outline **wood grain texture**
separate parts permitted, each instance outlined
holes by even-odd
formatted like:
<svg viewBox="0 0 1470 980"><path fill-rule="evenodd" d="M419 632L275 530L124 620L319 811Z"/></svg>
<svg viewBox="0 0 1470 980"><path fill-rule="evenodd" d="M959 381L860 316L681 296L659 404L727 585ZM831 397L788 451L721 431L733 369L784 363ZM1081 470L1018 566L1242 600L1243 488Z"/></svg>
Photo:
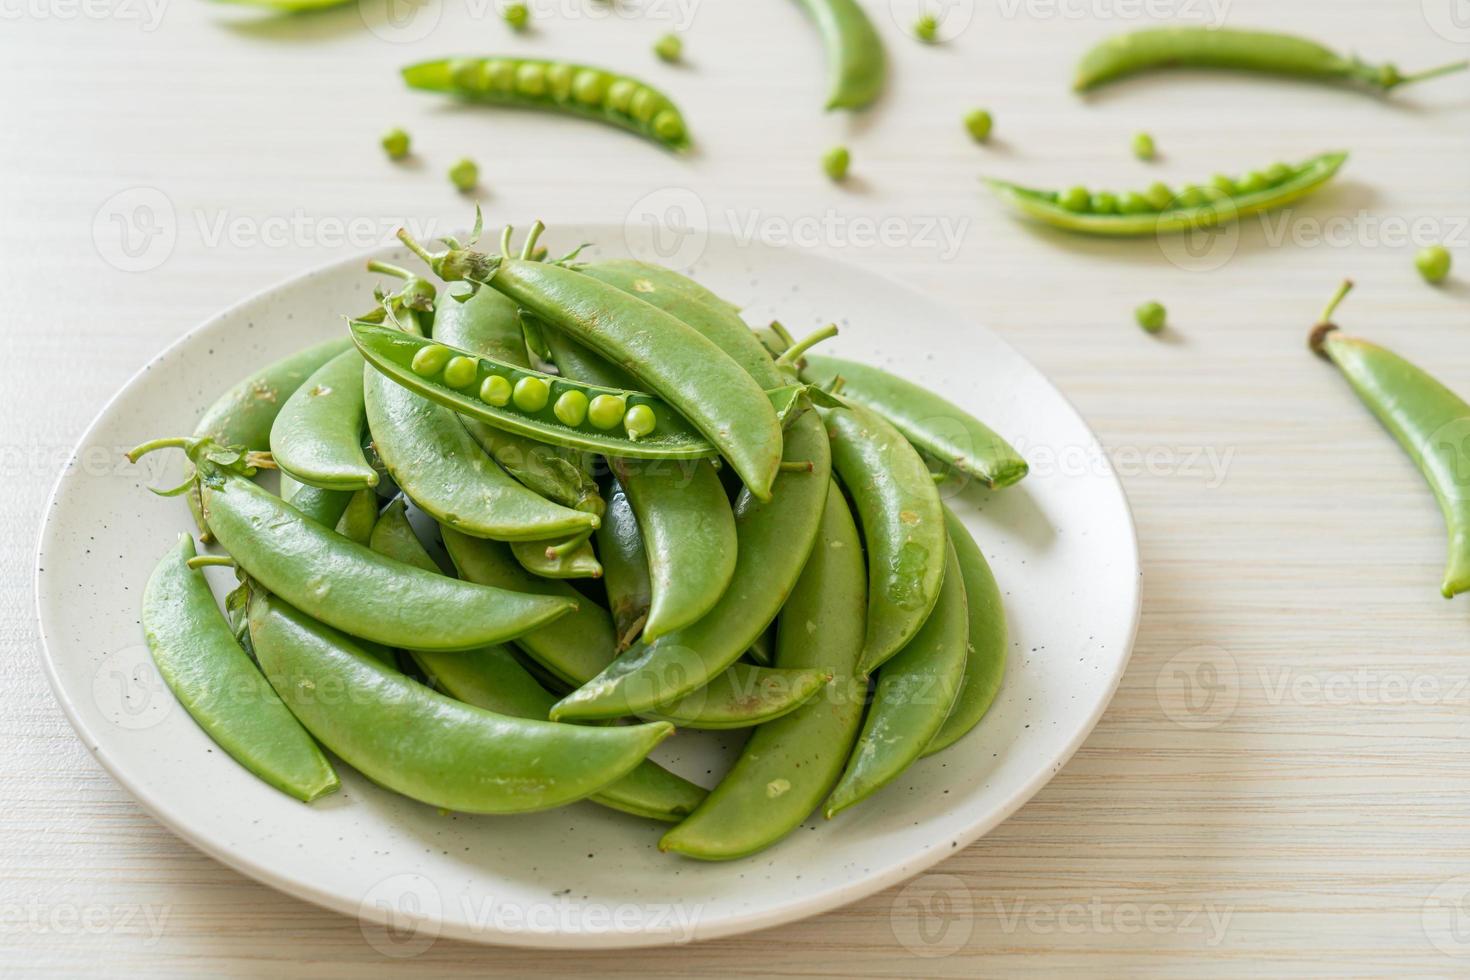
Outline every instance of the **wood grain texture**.
<svg viewBox="0 0 1470 980"><path fill-rule="evenodd" d="M1081 101L1066 89L1074 58L1095 38L1142 23L1127 4L1087 0L953 4L951 17L974 16L951 43L927 48L903 36L911 11L869 0L894 62L889 98L860 118L820 112L825 77L815 36L786 0L652 7L642 16L610 16L593 0L534 3L535 31L512 38L487 4L431 1L396 35L369 4L284 23L204 2L116 2L94 17L62 3L12 6L0 42L7 138L0 140L0 254L6 262L0 552L0 973L363 977L409 966L419 975L859 976L1094 975L1454 975L1470 969L1470 835L1466 834L1470 603L1440 600L1441 520L1416 474L1331 370L1305 353L1304 333L1340 277L1360 281L1339 322L1398 349L1470 393L1470 78L1452 77L1381 100L1331 88L1215 75L1138 80ZM215 310L297 271L368 247L406 218L457 228L469 213L442 173L461 154L480 160L490 221L634 221L677 189L716 227L788 237L930 291L1005 335L1076 400L1119 466L1136 510L1145 570L1143 625L1115 703L1081 751L1036 798L996 831L918 880L832 914L741 939L630 954L544 954L438 942L407 963L382 955L355 922L270 891L202 856L156 824L91 759L58 710L39 670L30 567L47 493L68 450L112 391L158 350ZM1103 244L1016 224L979 191L981 172L1043 184L1179 182L1340 147L1354 151L1338 182L1285 215L1245 223L1223 262L1144 241ZM400 88L398 65L471 48L562 55L641 73L677 94L701 149L682 161L621 133L572 120L460 109ZM1412 69L1467 56L1470 28L1454 26L1450 1L1239 0L1226 6L1228 24L1288 29ZM119 229L143 230L143 203L176 238L165 259L124 272ZM1458 269L1447 288L1426 288L1412 268L1413 236L1452 240ZM395 123L413 132L417 159L396 167L377 151L377 135ZM1168 305L1172 329L1153 340L1132 325L1131 308L1150 297ZM819 155L837 141L853 148L853 180L838 188L821 177ZM685 28L686 67L658 65L648 46L669 27ZM959 120L975 104L996 114L991 145L971 145ZM1087 465L1016 434L1034 465ZM1141 165L1127 151L1134 131L1153 132L1161 159ZM1211 5L1178 0L1159 9L1198 23Z"/></svg>

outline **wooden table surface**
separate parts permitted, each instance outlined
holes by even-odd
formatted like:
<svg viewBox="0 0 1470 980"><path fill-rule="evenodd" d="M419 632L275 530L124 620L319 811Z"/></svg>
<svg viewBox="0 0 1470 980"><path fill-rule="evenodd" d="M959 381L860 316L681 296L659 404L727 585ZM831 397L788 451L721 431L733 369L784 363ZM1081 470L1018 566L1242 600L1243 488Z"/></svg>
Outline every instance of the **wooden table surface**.
<svg viewBox="0 0 1470 980"><path fill-rule="evenodd" d="M915 4L867 0L893 60L888 98L866 115L824 114L821 49L791 2L533 0L535 31L513 38L486 0L387 10L383 0L285 22L195 0L16 0L1 5L0 247L5 295L0 560L0 974L355 976L410 967L420 975L800 975L804 976L1149 975L1465 975L1470 969L1470 845L1465 737L1470 731L1470 604L1437 596L1445 536L1436 507L1412 466L1303 340L1321 306L1344 275L1360 283L1339 321L1410 356L1465 393L1470 380L1470 74L1379 98L1327 87L1221 75L1142 79L1085 101L1067 90L1072 62L1091 40L1156 19L1289 29L1413 69L1467 57L1470 22L1452 0L949 0L948 43L928 48L905 35ZM32 592L33 552L46 497L69 448L115 389L161 348L219 308L296 272L374 245L405 220L462 227L470 213L442 173L464 153L479 159L490 221L679 222L818 249L932 292L1014 343L1073 399L1098 432L1135 506L1145 572L1142 626L1131 664L1107 715L1071 762L1016 816L924 877L831 914L748 937L624 954L548 954L438 942L407 964L381 955L354 921L278 894L204 857L154 822L87 754L58 709L41 673ZM1015 223L981 192L981 173L1053 185L1187 181L1338 148L1354 154L1336 183L1297 206L1203 243L1078 240ZM457 109L400 88L396 67L441 54L499 49L612 64L664 84L682 102L701 149L686 160L594 124L529 114ZM1448 240L1460 269L1444 289L1425 286L1412 266L1417 245ZM395 167L377 151L377 135L395 123L413 132L419 160ZM1132 324L1132 307L1152 297L1168 305L1171 329L1152 339ZM685 30L687 66L659 65L648 46L668 28ZM836 142L853 148L853 179L833 187L817 161ZM958 123L977 104L995 112L995 139L975 147ZM1035 466L1095 466L1015 434ZM1129 139L1146 127L1162 151L1152 165L1131 159Z"/></svg>

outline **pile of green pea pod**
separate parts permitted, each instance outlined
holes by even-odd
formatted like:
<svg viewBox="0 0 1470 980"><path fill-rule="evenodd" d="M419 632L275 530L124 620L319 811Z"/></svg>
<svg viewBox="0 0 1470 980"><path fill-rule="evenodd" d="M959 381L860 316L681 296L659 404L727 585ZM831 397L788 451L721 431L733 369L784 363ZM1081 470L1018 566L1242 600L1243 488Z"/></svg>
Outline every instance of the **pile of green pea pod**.
<svg viewBox="0 0 1470 980"><path fill-rule="evenodd" d="M941 498L941 483L973 479L997 489L1023 478L1027 465L1002 437L930 391L874 367L808 353L833 327L798 342L778 324L753 333L733 306L689 278L653 263L545 258L538 224L514 254L508 228L496 256L449 239L437 254L400 235L444 284L382 262L369 268L402 281L341 338L307 348L242 380L207 411L193 436L146 442L130 458L170 446L188 453L189 479L163 495L188 494L203 537L221 552L201 555L188 533L158 563L144 594L142 624L160 673L205 732L241 764L277 788L308 802L339 786L329 752L380 785L427 804L464 813L516 813L584 800L672 825L659 847L706 860L742 857L775 843L820 808L828 817L873 795L918 759L951 746L980 722L1000 688L1008 640L999 590L979 547ZM674 729L751 729L738 761L708 792L647 758ZM220 611L201 568L232 565L240 582ZM262 468L280 470L279 496L251 479Z"/></svg>

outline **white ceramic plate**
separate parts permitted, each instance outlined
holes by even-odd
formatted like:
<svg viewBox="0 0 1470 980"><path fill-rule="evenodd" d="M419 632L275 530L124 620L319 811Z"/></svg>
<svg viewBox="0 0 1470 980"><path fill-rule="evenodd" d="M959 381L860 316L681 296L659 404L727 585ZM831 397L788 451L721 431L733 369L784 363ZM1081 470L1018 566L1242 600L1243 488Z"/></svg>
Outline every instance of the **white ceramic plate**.
<svg viewBox="0 0 1470 980"><path fill-rule="evenodd" d="M340 262L248 299L187 334L134 377L95 420L57 484L41 538L36 585L46 667L57 697L90 752L165 825L215 858L276 888L364 920L366 934L386 952L412 952L442 935L475 941L564 948L654 945L731 935L834 909L914 875L978 838L1013 812L1061 768L1102 714L1124 669L1135 632L1139 597L1136 540L1125 496L1087 424L1041 374L993 334L914 292L859 268L811 255L714 237L678 255L705 283L745 306L750 323L778 317L799 335L835 316L844 332L822 349L889 367L946 395L1012 439L1032 461L1033 473L1017 487L993 494L976 490L952 502L981 543L1005 594L1013 646L1003 690L984 722L957 746L919 763L874 798L828 822L816 817L776 847L745 860L709 865L657 852L660 826L587 804L517 818L446 815L378 788L342 765L343 791L308 807L268 787L214 747L162 685L142 643L137 607L151 566L190 523L182 500L155 498L144 486L178 482L179 453L158 453L135 468L119 460L123 450L150 437L188 433L209 401L244 373L344 328L339 315L370 309L373 282L360 259ZM655 756L690 779L712 786L740 737L682 733ZM561 228L551 246L586 240L653 257L619 227Z"/></svg>

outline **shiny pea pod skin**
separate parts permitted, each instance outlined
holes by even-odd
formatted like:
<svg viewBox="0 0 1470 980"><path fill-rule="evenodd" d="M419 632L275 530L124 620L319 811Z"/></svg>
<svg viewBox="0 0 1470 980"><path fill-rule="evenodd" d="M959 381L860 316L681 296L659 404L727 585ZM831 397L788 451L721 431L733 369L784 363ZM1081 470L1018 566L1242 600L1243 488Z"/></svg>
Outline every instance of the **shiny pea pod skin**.
<svg viewBox="0 0 1470 980"><path fill-rule="evenodd" d="M179 701L209 737L240 764L272 786L306 803L339 789L337 774L311 737L281 701L237 641L201 571L189 568L185 563L197 553L192 538L185 533L153 570L145 589L141 617L146 641L160 675Z"/></svg>
<svg viewBox="0 0 1470 980"><path fill-rule="evenodd" d="M757 498L767 501L782 459L782 426L765 391L713 342L672 315L632 295L573 270L547 263L503 258L488 285L622 367L687 420L718 450ZM634 457L639 453L614 453Z"/></svg>
<svg viewBox="0 0 1470 980"><path fill-rule="evenodd" d="M575 379L612 390L636 390L638 382L630 373L615 365L583 344L558 330L547 328L543 333L553 363L564 377Z"/></svg>
<svg viewBox="0 0 1470 980"><path fill-rule="evenodd" d="M604 584L616 631L618 652L625 650L641 632L652 602L652 587L648 562L640 530L626 492L614 475L607 499L607 505L602 522L596 533L597 548L604 570Z"/></svg>
<svg viewBox="0 0 1470 980"><path fill-rule="evenodd" d="M886 56L877 32L856 0L797 0L816 25L821 36L828 61L829 81L828 109L862 109L877 99L883 88L886 72Z"/></svg>
<svg viewBox="0 0 1470 980"><path fill-rule="evenodd" d="M546 540L597 527L597 515L551 502L513 479L485 454L451 409L428 400L367 367L364 380L369 426L378 452L396 483L425 511L441 522L469 534L501 540Z"/></svg>
<svg viewBox="0 0 1470 980"><path fill-rule="evenodd" d="M663 837L658 847L708 861L740 858L771 846L803 823L836 786L857 738L863 715L867 684L856 676L862 646L866 575L856 524L837 486L831 484L817 541L798 581L780 615L775 663L784 667L820 668L833 676L823 694L783 718L758 726L743 748L739 758L698 809Z"/></svg>
<svg viewBox="0 0 1470 980"><path fill-rule="evenodd" d="M946 543L946 567L943 592L930 617L909 643L879 670L876 685L860 736L842 776L824 806L828 818L870 796L897 777L923 754L946 722L961 686L967 662L968 620L964 583L953 546Z"/></svg>
<svg viewBox="0 0 1470 980"><path fill-rule="evenodd" d="M378 517L378 500L375 489L354 491L336 527L337 532L359 544L366 545Z"/></svg>
<svg viewBox="0 0 1470 980"><path fill-rule="evenodd" d="M493 58L442 59L403 67L402 78L411 88L442 93L479 103L518 108L559 111L603 122L639 135L678 153L687 150L692 143L683 115L669 97L646 83L594 67L535 59ZM549 83L552 73L571 79L565 88Z"/></svg>
<svg viewBox="0 0 1470 980"><path fill-rule="evenodd" d="M1446 599L1470 590L1470 488L1464 470L1465 442L1470 431L1470 404L1419 367L1387 349L1367 341L1344 334L1332 324L1322 324L1313 333L1312 348L1336 366L1366 406L1407 453L1433 491L1444 518L1448 538L1446 566L1439 591Z"/></svg>
<svg viewBox="0 0 1470 980"><path fill-rule="evenodd" d="M632 771L673 728L661 723L622 727L573 726L499 715L447 697L372 659L345 635L302 614L276 596L259 593L251 598L249 620L252 643L263 667L282 699L307 729L330 750L378 784L426 804L464 813L518 813L547 809L585 798ZM352 698L332 699L320 691L352 691Z"/></svg>
<svg viewBox="0 0 1470 980"><path fill-rule="evenodd" d="M523 668L507 646L495 645L472 651L450 652L411 652L411 656L437 689L473 706L513 717L545 720L555 699ZM625 776L590 797L590 801L627 813L673 823L695 808L707 791L646 759ZM401 499L386 507L372 534L372 547L381 554L430 571L439 571L407 521Z"/></svg>
<svg viewBox="0 0 1470 980"><path fill-rule="evenodd" d="M478 289L467 295L445 290L435 307L432 331L434 339L448 345L483 356L524 367L531 366L515 303L493 290Z"/></svg>
<svg viewBox="0 0 1470 980"><path fill-rule="evenodd" d="M1001 593L987 562L968 530L948 507L944 516L965 592L968 626L967 655L963 678L957 696L943 725L923 751L925 758L951 746L975 727L988 711L1001 687L1007 658L1007 628Z"/></svg>
<svg viewBox="0 0 1470 980"><path fill-rule="evenodd" d="M334 490L359 490L376 486L379 477L362 452L361 439L365 423L362 357L349 349L326 363L292 394L273 423L270 439L272 456L278 467L303 484Z"/></svg>
<svg viewBox="0 0 1470 980"><path fill-rule="evenodd" d="M639 715L645 720L667 721L679 727L707 730L727 730L753 727L784 716L799 709L819 693L831 681L831 674L815 669L792 669L766 668L737 662L703 687L681 698Z"/></svg>
<svg viewBox="0 0 1470 980"><path fill-rule="evenodd" d="M1310 39L1282 33L1190 26L1143 29L1109 37L1088 50L1079 62L1073 86L1076 91L1088 91L1128 76L1149 71L1174 68L1224 69L1333 82L1353 83L1384 93L1402 84L1466 68L1463 61L1414 76L1404 76L1391 64L1373 65L1355 56L1346 57Z"/></svg>
<svg viewBox="0 0 1470 980"><path fill-rule="evenodd" d="M1284 206L1312 192L1332 178L1347 159L1345 151L1322 154L1298 165L1289 177L1277 184L1246 193L1225 194L1217 199L1187 206L1177 199L1160 208L1155 207L1139 213L1103 213L1070 210L1060 204L1056 193L991 179L985 181L998 197L1015 210L1039 222L1073 232L1108 237L1122 237L1183 232L1226 224L1246 215Z"/></svg>
<svg viewBox="0 0 1470 980"><path fill-rule="evenodd" d="M299 483L285 473L280 473L280 497L305 516L328 528L337 528L355 494L349 491L326 490Z"/></svg>
<svg viewBox="0 0 1470 980"><path fill-rule="evenodd" d="M200 473L205 509L211 528L223 548L253 579L311 617L366 639L393 646L448 650L469 649L506 640L547 624L577 608L574 601L557 597L525 595L448 579L386 559L308 519L243 476L227 472L207 462Z"/></svg>
<svg viewBox="0 0 1470 980"><path fill-rule="evenodd" d="M627 281L635 292L670 291L684 294L693 300L738 314L739 308L692 278L660 264L632 259L608 259L579 265L580 271L598 270L598 277L610 282L617 280Z"/></svg>
<svg viewBox="0 0 1470 980"><path fill-rule="evenodd" d="M1021 480L1028 472L1027 463L1006 440L962 409L924 387L877 368L844 359L807 354L802 378L817 385L828 385L836 376L843 378L842 396L882 415L919 450L945 465L980 480L992 489L1010 486Z"/></svg>
<svg viewBox="0 0 1470 980"><path fill-rule="evenodd" d="M738 545L734 514L716 471L706 460L684 463L636 461L613 457L607 461L628 496L642 538L651 582L651 603L642 634L647 643L691 624L707 614L723 595L735 571Z"/></svg>
<svg viewBox="0 0 1470 980"><path fill-rule="evenodd" d="M899 431L872 410L851 402L848 407L829 409L823 413L831 443L833 466L852 498L862 526L869 572L866 640L860 668L865 676L898 652L916 635L938 601L945 572L946 536L942 504L934 482L922 460Z"/></svg>
<svg viewBox="0 0 1470 980"><path fill-rule="evenodd" d="M724 594L705 618L649 643L641 639L597 676L556 704L552 717L581 720L624 716L652 710L687 695L715 679L740 657L775 618L800 573L814 541L826 495L832 462L823 425L815 412L807 411L795 419L786 437L786 454L792 459L811 462L810 472L780 472L771 502L759 501L745 488L740 493L734 509L738 547L736 569Z"/></svg>
<svg viewBox="0 0 1470 980"><path fill-rule="evenodd" d="M519 541L510 543L510 550L518 562L528 571L537 576L554 579L599 578L603 577L603 568L589 540L589 535L578 535L580 542L563 553L556 553L556 547L570 544L571 539L564 541Z"/></svg>

